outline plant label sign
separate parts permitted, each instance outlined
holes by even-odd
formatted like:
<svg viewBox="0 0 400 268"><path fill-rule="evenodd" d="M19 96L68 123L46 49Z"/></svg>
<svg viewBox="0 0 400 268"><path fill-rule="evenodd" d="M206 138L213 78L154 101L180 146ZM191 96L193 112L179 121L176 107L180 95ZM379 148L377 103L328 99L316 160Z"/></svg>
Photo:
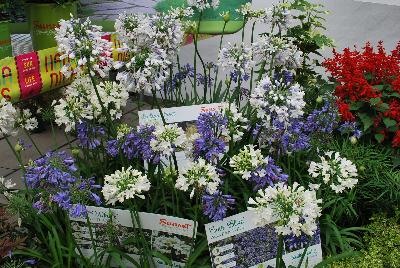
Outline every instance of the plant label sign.
<svg viewBox="0 0 400 268"><path fill-rule="evenodd" d="M162 109L162 113L164 117L167 124L173 124L175 123L185 131L188 136L196 130L196 122L198 118L201 113L210 112L216 112L220 111L223 107L221 103L216 103L214 104L207 104L187 106L167 108ZM139 120L139 124L143 125L146 124L154 125L159 124L163 124L162 118L158 109L151 110L138 111ZM189 160L183 151L176 151L175 153L178 165L179 170L183 170L189 162ZM164 158L161 158L161 162L168 166L168 159Z"/></svg>
<svg viewBox="0 0 400 268"><path fill-rule="evenodd" d="M130 211L126 210L87 206L88 216L92 230L91 235L86 217L71 218L72 232L76 242L83 254L88 257L92 257L94 253L91 238L93 236L96 247L98 252L105 250L110 246L117 247L118 249L137 261L139 258L140 250L133 244L129 242L135 240L135 232ZM140 212L139 215L145 239L150 243L151 249L162 254L172 262L172 267L184 267L190 253L191 244L195 226L193 221L175 217L150 213ZM171 267L164 259L153 257L158 268ZM133 264L126 260L121 260L126 267L134 267ZM120 267L122 264L114 262L110 263L114 267ZM106 253L102 259L103 263L107 261L108 256Z"/></svg>
<svg viewBox="0 0 400 268"><path fill-rule="evenodd" d="M247 211L242 213L211 223L205 225L206 232L212 263L213 267L218 268L226 268L230 267L243 268L260 268L275 267L275 259L277 255L278 241L278 237L275 231L273 224L262 226L257 226L255 222L256 214L252 211ZM284 238L285 245L283 259L287 266L292 265L297 267L306 246L309 242L309 247L303 262L302 267L313 267L317 264L322 261L322 253L319 228L312 238L303 235L299 237L289 236Z"/></svg>

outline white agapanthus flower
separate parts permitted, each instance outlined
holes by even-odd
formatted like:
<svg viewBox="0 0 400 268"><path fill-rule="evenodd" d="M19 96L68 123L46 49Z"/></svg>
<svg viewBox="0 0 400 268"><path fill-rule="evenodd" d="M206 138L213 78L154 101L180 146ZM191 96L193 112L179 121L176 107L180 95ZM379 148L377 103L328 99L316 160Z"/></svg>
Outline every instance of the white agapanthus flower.
<svg viewBox="0 0 400 268"><path fill-rule="evenodd" d="M5 189L2 189L0 188L0 192L2 192L1 190L8 190L14 188L16 185L16 183L13 183L12 180L8 179L3 178L5 177L0 177L0 185Z"/></svg>
<svg viewBox="0 0 400 268"><path fill-rule="evenodd" d="M38 125L36 118L32 117L32 114L29 109L20 110L14 107L11 102L7 101L6 99L2 98L0 101L0 135L5 135L16 136L20 128L30 131L36 129Z"/></svg>
<svg viewBox="0 0 400 268"><path fill-rule="evenodd" d="M155 236L155 237L152 243L152 247L157 251L164 254L170 254L174 252L179 255L179 254L186 255L190 252L191 246L184 241L175 236L169 237L170 236L165 236L161 235L163 236Z"/></svg>
<svg viewBox="0 0 400 268"><path fill-rule="evenodd" d="M113 205L117 202L123 203L125 200L132 199L136 197L143 199L145 198L143 194L149 190L151 185L146 175L141 172L130 167L129 166L126 170L123 166L122 170L118 170L113 174L105 176L104 181L104 185L102 191L104 198L107 203Z"/></svg>
<svg viewBox="0 0 400 268"><path fill-rule="evenodd" d="M254 56L256 60L261 61L266 61L270 63L273 67L282 67L288 70L292 70L300 68L302 66L303 58L303 54L301 50L292 42L295 40L286 38L274 36L270 37L266 36L261 36L253 45Z"/></svg>
<svg viewBox="0 0 400 268"><path fill-rule="evenodd" d="M131 59L126 65L127 71L119 72L116 79L125 87L131 92L142 92L150 93L154 90L160 90L163 86L167 78L169 73L166 67L172 63L168 60L164 50L157 50L154 52L145 52L141 54L137 54L131 58Z"/></svg>
<svg viewBox="0 0 400 268"><path fill-rule="evenodd" d="M273 118L285 124L286 126L290 124L290 119L297 119L303 116L305 104L304 97L305 93L298 83L286 83L281 80L279 81L271 81L267 75L258 84L251 96L250 101L251 105L256 109L258 118L263 119L263 124L267 129L271 127L271 119Z"/></svg>
<svg viewBox="0 0 400 268"><path fill-rule="evenodd" d="M187 0L187 2L188 6L196 8L200 10L204 10L209 8L213 8L214 9L218 8L220 1L218 0Z"/></svg>
<svg viewBox="0 0 400 268"><path fill-rule="evenodd" d="M17 133L17 129L15 129L15 126L18 113L14 106L9 102L5 99L3 97L0 101L0 134L3 135L8 135L15 136Z"/></svg>
<svg viewBox="0 0 400 268"><path fill-rule="evenodd" d="M236 9L236 13L237 12L245 17L247 21L251 20L254 20L259 22L266 23L270 22L271 17L272 13L271 9L253 9L252 5L253 4L248 2L248 3L243 4L239 9Z"/></svg>
<svg viewBox="0 0 400 268"><path fill-rule="evenodd" d="M55 38L58 45L58 51L63 55L59 58L62 60L67 58L75 60L76 66L74 64L68 63L62 67L61 71L66 77L83 72L85 66L90 66L90 71L98 73L101 77L105 77L106 73L112 66L112 43L102 37L102 28L92 24L88 17L85 21L79 19L75 19L71 16L70 20L60 20L60 26L56 30Z"/></svg>
<svg viewBox="0 0 400 268"><path fill-rule="evenodd" d="M252 47L248 47L243 43L239 44L234 44L228 43L228 46L223 48L219 51L218 60L218 65L224 69L233 72L238 72L243 75L249 72L254 65L254 61L252 59L253 52Z"/></svg>
<svg viewBox="0 0 400 268"><path fill-rule="evenodd" d="M34 118L30 110L28 109L24 109L21 111L19 111L19 115L16 122L16 126L19 128L25 129L26 130L31 131L37 128L38 126L38 122L36 118Z"/></svg>
<svg viewBox="0 0 400 268"><path fill-rule="evenodd" d="M181 21L175 15L163 14L145 15L135 14L129 15L123 14L116 20L115 27L121 38L124 44L121 50L125 50L131 53L132 57L126 65L126 71L119 73L117 78L129 91L138 92L144 91L149 93L153 90L160 90L163 86L164 82L169 75L168 69L176 55L183 40L184 33ZM124 64L118 64L119 67Z"/></svg>
<svg viewBox="0 0 400 268"><path fill-rule="evenodd" d="M281 182L274 186L270 186L264 190L260 189L255 199L250 198L248 202L249 205L248 210L253 210L257 213L256 223L261 226L268 224L274 223L275 228L277 233L281 235L292 235L299 236L303 233L310 236L317 230L317 220L321 213L321 209L319 205L322 201L321 199L317 199L315 191L306 189L295 182L292 187L291 187Z"/></svg>
<svg viewBox="0 0 400 268"><path fill-rule="evenodd" d="M168 125L156 125L156 130L152 133L155 135L155 139L152 139L150 143L151 147L154 151L159 153L165 156L169 156L177 149L182 147L186 142L187 137L183 129L176 124L170 124Z"/></svg>
<svg viewBox="0 0 400 268"><path fill-rule="evenodd" d="M233 169L235 174L241 175L243 179L248 180L251 176L251 172L261 165L268 162L268 158L264 157L259 149L255 149L254 145L247 145L240 150L238 154L234 155L230 160L230 165Z"/></svg>
<svg viewBox="0 0 400 268"><path fill-rule="evenodd" d="M219 185L221 181L216 169L213 165L209 164L203 159L198 159L197 161L191 162L188 166L184 171L180 173L175 185L176 188L183 191L187 191L192 187L190 198L192 198L195 192L203 192L205 189L209 194L213 194L216 192Z"/></svg>
<svg viewBox="0 0 400 268"><path fill-rule="evenodd" d="M123 138L133 130L134 129L127 124L123 123L117 126L117 140L121 140Z"/></svg>
<svg viewBox="0 0 400 268"><path fill-rule="evenodd" d="M349 160L344 157L340 156L339 152L328 151L322 156L320 156L320 162L312 162L310 163L308 171L311 177L316 178L320 178L324 184L329 185L330 188L337 193L341 193L347 189L352 189L356 185L358 181L357 177L358 175L356 166Z"/></svg>
<svg viewBox="0 0 400 268"><path fill-rule="evenodd" d="M92 121L93 120L100 124L107 118L104 114L93 84L88 76L84 76L77 79L70 85L65 90L64 98L54 102L53 103L56 120L54 121L60 126L65 124L65 131L69 132L75 128L75 124L84 120ZM119 119L122 115L122 110L126 105L129 95L129 94L126 88L114 82L105 81L97 85L97 89L101 100L105 108L110 115L112 119Z"/></svg>
<svg viewBox="0 0 400 268"><path fill-rule="evenodd" d="M192 8L190 7L178 7L174 8L171 8L168 12L169 15L173 18L183 20L181 19L187 18L193 16L194 12Z"/></svg>
<svg viewBox="0 0 400 268"><path fill-rule="evenodd" d="M244 117L242 113L238 111L238 110L237 106L233 103L229 104L230 103L223 103L223 105L221 111L226 117L228 122L227 124L227 128L224 128L222 134L228 141L232 138L234 142L240 141L242 137L247 129L248 119Z"/></svg>

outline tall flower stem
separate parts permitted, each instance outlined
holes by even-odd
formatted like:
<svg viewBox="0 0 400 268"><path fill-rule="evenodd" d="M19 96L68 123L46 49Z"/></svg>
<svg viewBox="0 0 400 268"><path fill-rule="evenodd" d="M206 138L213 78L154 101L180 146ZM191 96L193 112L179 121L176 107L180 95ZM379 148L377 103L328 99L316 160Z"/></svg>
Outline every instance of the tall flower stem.
<svg viewBox="0 0 400 268"><path fill-rule="evenodd" d="M198 38L200 26L203 14L203 13L201 10L199 17L196 32L194 40L195 52L195 60L198 56L200 60L203 68L204 76L204 90L203 103L206 103L206 98L208 85L207 76L207 69L204 61L198 49ZM198 79L196 78L197 74L196 67L197 60L194 67L195 68L194 73L195 79ZM195 90L195 94L197 94L197 90ZM195 82L195 87L196 85L196 80Z"/></svg>
<svg viewBox="0 0 400 268"><path fill-rule="evenodd" d="M36 150L39 154L41 156L43 156L42 152L40 150L34 141L29 132L25 129L24 130L25 134L27 135L29 139L32 143Z"/></svg>
<svg viewBox="0 0 400 268"><path fill-rule="evenodd" d="M222 44L224 36L227 23L227 21L224 21L224 24L222 32L220 39L219 46L219 51L221 50L222 46ZM219 68L217 68L217 70L215 74L214 83L214 92L215 92L217 85L218 78L219 72Z"/></svg>
<svg viewBox="0 0 400 268"><path fill-rule="evenodd" d="M24 181L24 185L27 190L28 188L28 186L26 181L25 172L25 167L23 163L22 159L19 153L17 153L9 140L7 136L4 136L4 138L6 141L8 145L13 153L21 168L23 175Z"/></svg>
<svg viewBox="0 0 400 268"><path fill-rule="evenodd" d="M95 81L94 82L94 78L91 73L91 69L89 65L89 76L92 83L98 100L101 107L102 112L104 116L106 116L107 121L109 129L111 130L114 135L116 132L113 122L109 113L105 107L98 90L98 88Z"/></svg>
<svg viewBox="0 0 400 268"><path fill-rule="evenodd" d="M305 247L300 260L298 265L297 268L300 268L302 264L307 253L307 251L310 245L310 243L308 243L306 247Z"/></svg>
<svg viewBox="0 0 400 268"><path fill-rule="evenodd" d="M93 249L94 253L95 260L95 264L96 266L98 261L97 248L95 240L91 223L88 215L86 215L86 221L89 231L90 236Z"/></svg>
<svg viewBox="0 0 400 268"><path fill-rule="evenodd" d="M54 125L52 121L50 121L51 130L52 134L53 150L55 151L57 148L57 144L55 132Z"/></svg>
<svg viewBox="0 0 400 268"><path fill-rule="evenodd" d="M168 123L166 121L160 105L157 98L156 91L153 89L152 91L153 99L156 105L159 112L164 126ZM177 173L179 173L177 161L175 153L175 151L172 155L174 163L175 168Z"/></svg>
<svg viewBox="0 0 400 268"><path fill-rule="evenodd" d="M252 67L251 72L250 80L250 84L249 95L251 95L253 88L254 69L254 67ZM252 28L251 39L251 44L253 44L254 40L254 31L256 23L257 22L253 22ZM252 60L254 60L254 54L252 54Z"/></svg>
<svg viewBox="0 0 400 268"><path fill-rule="evenodd" d="M133 226L134 229L138 228L139 232L139 237L141 241L140 241L143 247L144 259L144 264L143 262L144 267L156 267L154 260L152 256L151 250L145 237L143 231L141 224L139 213L138 209L134 201L131 201L130 204L131 209L130 210ZM150 258L151 264L150 266L149 260Z"/></svg>
<svg viewBox="0 0 400 268"><path fill-rule="evenodd" d="M198 219L199 209L198 210L200 200L200 196L196 194L195 200L194 215L194 224L192 236L192 240L191 247L189 253L189 257L192 254L195 246L196 238L197 223Z"/></svg>
<svg viewBox="0 0 400 268"><path fill-rule="evenodd" d="M275 267L278 268L283 268L282 262L283 262L282 256L283 254L283 249L284 245L283 240L283 235L279 235L278 242L278 247L277 251L276 262Z"/></svg>

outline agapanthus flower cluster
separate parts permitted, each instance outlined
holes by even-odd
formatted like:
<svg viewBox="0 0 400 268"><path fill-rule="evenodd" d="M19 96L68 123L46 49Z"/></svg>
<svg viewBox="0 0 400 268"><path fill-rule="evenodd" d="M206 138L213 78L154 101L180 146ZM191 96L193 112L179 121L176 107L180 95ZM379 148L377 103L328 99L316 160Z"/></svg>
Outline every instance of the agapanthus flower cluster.
<svg viewBox="0 0 400 268"><path fill-rule="evenodd" d="M223 103L223 106L220 113L224 114L227 119L227 124L222 133L222 134L227 141L228 141L232 140L234 142L240 141L244 134L244 133L248 128L248 119L244 117L242 113L238 110L237 106L233 103Z"/></svg>
<svg viewBox="0 0 400 268"><path fill-rule="evenodd" d="M100 188L95 183L93 179L84 179L79 176L77 169L75 165L74 159L64 152L48 152L45 156L29 163L26 168L26 172L24 176L28 188L36 192L33 207L40 212L44 212L52 208L53 203L64 210L68 211L74 217L86 215L86 209L85 205L89 202L93 202L97 205L101 204L100 197L95 193L95 189Z"/></svg>
<svg viewBox="0 0 400 268"><path fill-rule="evenodd" d="M36 118L32 117L32 114L29 109L25 109L21 110L14 107L11 102L7 101L4 97L0 101L0 135L7 135L16 136L20 128L30 131L36 129L38 125Z"/></svg>
<svg viewBox="0 0 400 268"><path fill-rule="evenodd" d="M216 192L219 185L220 185L221 181L216 169L213 165L209 164L203 159L199 159L196 161L190 162L188 166L184 171L180 173L175 185L176 188L183 191L187 191L192 188L190 195L191 199L195 193L200 194L206 191L208 193L212 195Z"/></svg>
<svg viewBox="0 0 400 268"><path fill-rule="evenodd" d="M9 179L5 179L4 177L0 177L0 193L2 193L3 195L4 192L9 190L15 187L16 185L17 184L11 181L13 180Z"/></svg>
<svg viewBox="0 0 400 268"><path fill-rule="evenodd" d="M248 2L244 4L238 9L236 9L236 13L237 12L243 16L248 21L253 19L260 22L264 23L268 23L272 14L270 9L257 9L257 10L252 8L252 3Z"/></svg>
<svg viewBox="0 0 400 268"><path fill-rule="evenodd" d="M103 113L101 105L95 89L88 76L84 76L75 80L71 85L67 87L63 98L53 103L55 115L55 122L60 126L65 124L65 131L69 132L75 128L75 124L84 121L90 121L94 123L101 123L105 121L107 117ZM123 86L113 82L106 81L97 85L97 91L104 107L112 119L118 119L122 117L122 108L126 106L129 95L127 91Z"/></svg>
<svg viewBox="0 0 400 268"><path fill-rule="evenodd" d="M0 101L0 133L3 135L10 135L14 136L17 134L17 130L15 129L15 125L17 117L17 111L13 105L4 98L3 97Z"/></svg>
<svg viewBox="0 0 400 268"><path fill-rule="evenodd" d="M254 54L255 58L259 61L264 61L269 62L271 66L280 68L284 68L288 70L298 69L302 66L303 54L299 48L294 44L292 39L274 36L270 37L266 36L262 36L253 45Z"/></svg>
<svg viewBox="0 0 400 268"><path fill-rule="evenodd" d="M181 148L186 142L187 137L183 129L176 124L162 125L160 124L155 127L153 134L155 138L150 141L150 143L152 150L165 156L169 156L179 148Z"/></svg>
<svg viewBox="0 0 400 268"><path fill-rule="evenodd" d="M336 193L342 193L347 189L351 190L357 183L358 181L357 177L358 175L356 166L351 161L344 157L340 156L339 152L328 151L322 156L320 156L320 162L316 162L312 161L309 166L308 172L311 177L321 179L323 183L327 185Z"/></svg>
<svg viewBox="0 0 400 268"><path fill-rule="evenodd" d="M86 122L82 122L77 124L76 128L77 132L77 137L79 141L79 146L83 148L92 149L94 149L98 147L101 143L101 138L105 136L105 129L99 126L92 126L88 123Z"/></svg>
<svg viewBox="0 0 400 268"><path fill-rule="evenodd" d="M211 8L215 9L218 8L220 1L221 0L187 0L188 7L189 6L195 8L202 11L206 9Z"/></svg>
<svg viewBox="0 0 400 268"><path fill-rule="evenodd" d="M215 221L221 220L226 217L227 211L233 209L233 207L235 203L235 199L230 195L225 195L220 191L216 190L213 194L208 194L206 193L202 196L203 214L209 218L210 220Z"/></svg>
<svg viewBox="0 0 400 268"><path fill-rule="evenodd" d="M145 198L144 193L149 191L151 184L146 175L130 166L126 170L123 166L123 168L110 175L105 176L104 181L104 185L102 191L105 201L109 204L115 205L116 201L122 203L126 200L133 199L136 197L143 199Z"/></svg>
<svg viewBox="0 0 400 268"><path fill-rule="evenodd" d="M191 158L195 160L202 158L210 162L212 162L225 152L225 148L226 146L225 141L221 135L226 131L227 119L224 115L219 112L207 112L200 114L196 122L197 131L189 136L187 142L186 150L186 154Z"/></svg>
<svg viewBox="0 0 400 268"><path fill-rule="evenodd" d="M138 92L143 91L150 92L161 89L165 80L168 75L168 67L172 64L172 60L176 54L182 42L184 34L180 20L175 17L168 14L140 15L134 14L130 15L122 14L116 21L115 27L120 34L124 44L124 49L132 53L132 57L129 62L125 65L127 70L118 74L117 79L126 86L128 90Z"/></svg>
<svg viewBox="0 0 400 268"><path fill-rule="evenodd" d="M280 235L292 235L299 236L303 233L310 236L317 230L317 220L321 213L321 209L319 205L322 201L321 199L317 199L315 190L307 190L296 182L291 187L281 182L274 186L270 186L264 190L260 189L256 198L249 198L248 204L251 206L247 209L256 211L257 217L257 224L263 226L274 222L276 232Z"/></svg>
<svg viewBox="0 0 400 268"><path fill-rule="evenodd" d="M339 123L339 116L336 104L326 100L324 106L320 109L316 109L311 112L307 117L306 122L307 120L307 127L310 132L328 133L332 133L337 127Z"/></svg>
<svg viewBox="0 0 400 268"><path fill-rule="evenodd" d="M108 154L114 157L121 153L130 160L134 158L140 158L147 161L151 161L153 163L157 163L160 159L160 155L153 150L150 143L153 139L157 139L153 133L155 131L156 127L152 125L139 125L136 130L133 130L124 126L125 130L120 135L117 139L108 141L106 146L106 150Z"/></svg>
<svg viewBox="0 0 400 268"><path fill-rule="evenodd" d="M362 132L358 127L358 126L357 122L353 122L347 121L341 124L338 129L339 130L341 134L345 134L349 135L349 139L351 140L358 139L362 136Z"/></svg>
<svg viewBox="0 0 400 268"><path fill-rule="evenodd" d="M279 182L285 181L288 179L288 175L283 173L282 169L276 165L273 159L269 157L264 157L259 149L255 149L253 145L246 145L240 152L232 157L230 161L230 165L233 169L234 174L238 174L244 179L250 181L254 186L254 190L258 190L267 186L271 186Z"/></svg>
<svg viewBox="0 0 400 268"><path fill-rule="evenodd" d="M228 43L227 47L222 48L219 52L218 59L218 66L222 67L223 69L231 72L231 74L236 74L236 76L244 76L249 73L254 66L254 62L252 58L253 56L253 52L252 47L248 47L243 43L239 44L234 44Z"/></svg>
<svg viewBox="0 0 400 268"><path fill-rule="evenodd" d="M89 18L84 21L80 19L75 19L72 17L68 20L60 20L58 29L57 27L55 36L58 46L58 51L63 54L59 59L70 59L75 60L72 64L70 60L62 67L61 72L67 77L80 73L87 67L90 67L89 71L98 73L101 77L105 77L107 72L112 66L112 43L102 37L102 27L98 26L92 24Z"/></svg>
<svg viewBox="0 0 400 268"><path fill-rule="evenodd" d="M289 125L291 120L301 118L304 113L305 102L303 98L305 94L299 84L287 83L282 79L278 81L277 80L271 81L267 75L259 83L252 94L250 100L251 105L256 109L258 118L262 119L263 126L268 129L272 127L273 120L277 120L285 124L286 128Z"/></svg>

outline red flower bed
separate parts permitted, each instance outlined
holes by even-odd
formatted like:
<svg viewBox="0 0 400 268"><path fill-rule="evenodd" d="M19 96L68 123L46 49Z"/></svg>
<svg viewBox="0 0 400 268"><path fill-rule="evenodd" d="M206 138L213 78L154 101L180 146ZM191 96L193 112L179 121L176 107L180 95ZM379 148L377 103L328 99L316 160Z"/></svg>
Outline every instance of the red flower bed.
<svg viewBox="0 0 400 268"><path fill-rule="evenodd" d="M335 50L333 52L334 56L324 61L323 65L330 74L337 84L334 92L338 99L337 102L342 121L359 121L364 127L364 133L372 133L378 141L382 142L387 139L391 139L393 147L400 147L400 41L394 50L387 54L381 41L375 50L368 42L360 52L356 47L353 51L346 47L341 54Z"/></svg>

